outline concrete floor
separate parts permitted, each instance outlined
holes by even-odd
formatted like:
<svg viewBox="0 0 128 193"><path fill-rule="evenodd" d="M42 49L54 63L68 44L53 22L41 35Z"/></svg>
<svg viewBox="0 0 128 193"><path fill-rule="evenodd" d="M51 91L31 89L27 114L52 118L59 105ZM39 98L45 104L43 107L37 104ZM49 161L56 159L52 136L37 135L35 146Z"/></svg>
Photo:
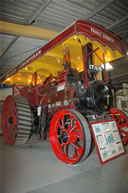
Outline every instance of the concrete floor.
<svg viewBox="0 0 128 193"><path fill-rule="evenodd" d="M5 144L2 135L0 139L0 193L110 193L121 193L128 192L128 146L127 149L127 153L124 155L104 165L100 165L97 153L95 148L87 160L80 165L73 166L67 165L61 162L57 159L52 151L49 141L45 141L35 144L16 147L10 147Z"/></svg>

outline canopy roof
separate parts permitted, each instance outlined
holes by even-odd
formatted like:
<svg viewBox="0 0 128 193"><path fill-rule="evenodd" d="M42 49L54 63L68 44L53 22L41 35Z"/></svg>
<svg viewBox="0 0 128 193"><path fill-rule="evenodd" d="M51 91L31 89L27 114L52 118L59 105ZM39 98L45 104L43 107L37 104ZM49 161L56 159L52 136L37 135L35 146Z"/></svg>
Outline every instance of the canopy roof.
<svg viewBox="0 0 128 193"><path fill-rule="evenodd" d="M79 20L73 24L62 32L40 49L15 68L9 72L0 79L0 83L17 84L24 84L28 85L31 83L32 77L36 70L38 74L38 80L39 84L42 80L43 81L51 72L55 77L59 71L63 70L64 56L65 49L68 48L70 53L71 63L72 67L77 68L78 72L83 70L83 62L82 51L81 47L88 43L92 43L93 50L97 49L93 56L94 65L101 65L103 60L103 53L105 57L105 62L109 62L116 59L123 57L126 53L126 48L124 44L120 39L110 32L99 26L93 23L87 21Z"/></svg>

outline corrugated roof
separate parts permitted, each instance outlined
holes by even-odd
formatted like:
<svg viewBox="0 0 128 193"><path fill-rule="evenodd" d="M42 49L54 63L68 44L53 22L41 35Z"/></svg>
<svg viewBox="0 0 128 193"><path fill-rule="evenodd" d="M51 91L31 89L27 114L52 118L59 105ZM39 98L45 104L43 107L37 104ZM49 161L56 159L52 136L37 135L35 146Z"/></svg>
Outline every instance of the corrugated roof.
<svg viewBox="0 0 128 193"><path fill-rule="evenodd" d="M3 74L10 70L19 64L23 61L29 56L35 52L47 42L46 40L39 40L30 38L20 37L16 40L16 41L11 47L4 55L1 60L0 67L0 73ZM10 36L6 35L7 39Z"/></svg>

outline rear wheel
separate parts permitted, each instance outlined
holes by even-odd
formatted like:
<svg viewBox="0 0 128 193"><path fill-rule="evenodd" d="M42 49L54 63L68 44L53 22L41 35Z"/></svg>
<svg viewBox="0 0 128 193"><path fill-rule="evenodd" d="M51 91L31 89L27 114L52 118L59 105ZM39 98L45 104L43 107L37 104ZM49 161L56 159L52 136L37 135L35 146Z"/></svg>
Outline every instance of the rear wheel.
<svg viewBox="0 0 128 193"><path fill-rule="evenodd" d="M122 139L124 146L127 142L128 144L128 115L123 111L119 109L110 108L112 109L110 109L111 117L116 120L117 125L121 134Z"/></svg>
<svg viewBox="0 0 128 193"><path fill-rule="evenodd" d="M91 148L91 144L92 140L91 133L88 122L86 120L83 115L76 111L74 110L65 109L58 111L57 111L53 117L51 121L50 128L50 139L52 147L54 152L58 158L59 159L65 163L70 164L75 164L84 160L88 157Z"/></svg>
<svg viewBox="0 0 128 193"><path fill-rule="evenodd" d="M32 120L31 111L28 103L26 99L22 96L8 96L5 101L3 105L2 116L2 127L4 138L7 144L10 145L19 144L23 144L27 142L30 136L32 124Z"/></svg>

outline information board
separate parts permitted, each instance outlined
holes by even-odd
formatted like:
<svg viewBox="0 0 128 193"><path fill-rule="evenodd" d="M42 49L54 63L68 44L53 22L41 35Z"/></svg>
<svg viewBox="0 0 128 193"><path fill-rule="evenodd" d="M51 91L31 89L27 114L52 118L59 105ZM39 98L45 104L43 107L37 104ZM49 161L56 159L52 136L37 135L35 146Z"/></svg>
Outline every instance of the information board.
<svg viewBox="0 0 128 193"><path fill-rule="evenodd" d="M106 120L102 121L90 122L93 136L96 147L99 157L100 161L102 164L107 162L125 153L125 151L117 126L116 122L113 120Z"/></svg>

